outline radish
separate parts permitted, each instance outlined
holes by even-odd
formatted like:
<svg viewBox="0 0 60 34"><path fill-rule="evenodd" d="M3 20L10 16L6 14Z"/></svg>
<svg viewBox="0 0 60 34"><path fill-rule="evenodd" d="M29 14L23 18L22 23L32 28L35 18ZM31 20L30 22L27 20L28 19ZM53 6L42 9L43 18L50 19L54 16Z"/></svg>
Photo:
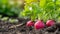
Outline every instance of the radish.
<svg viewBox="0 0 60 34"><path fill-rule="evenodd" d="M47 27L52 26L56 23L55 22L54 20L49 20L46 22L46 26L49 26Z"/></svg>
<svg viewBox="0 0 60 34"><path fill-rule="evenodd" d="M34 22L30 20L30 21L27 22L26 26L29 27L33 26L34 24Z"/></svg>
<svg viewBox="0 0 60 34"><path fill-rule="evenodd" d="M45 23L44 25L43 21L39 20L34 24L34 28L37 29L41 29L45 27Z"/></svg>

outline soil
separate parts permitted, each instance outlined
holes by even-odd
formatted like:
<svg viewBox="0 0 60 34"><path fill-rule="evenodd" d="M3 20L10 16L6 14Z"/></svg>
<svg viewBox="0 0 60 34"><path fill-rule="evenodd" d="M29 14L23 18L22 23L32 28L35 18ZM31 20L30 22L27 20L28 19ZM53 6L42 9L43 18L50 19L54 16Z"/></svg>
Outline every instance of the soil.
<svg viewBox="0 0 60 34"><path fill-rule="evenodd" d="M24 20L26 19L21 19L20 18L19 23L14 24L13 22L13 24L8 22L9 21L1 21L0 19L0 34L60 34L60 27L59 29L60 25L59 23L59 25L55 24L54 26L49 27L45 27L45 28L40 30L36 30L32 27L26 27L25 25L28 20L29 19Z"/></svg>

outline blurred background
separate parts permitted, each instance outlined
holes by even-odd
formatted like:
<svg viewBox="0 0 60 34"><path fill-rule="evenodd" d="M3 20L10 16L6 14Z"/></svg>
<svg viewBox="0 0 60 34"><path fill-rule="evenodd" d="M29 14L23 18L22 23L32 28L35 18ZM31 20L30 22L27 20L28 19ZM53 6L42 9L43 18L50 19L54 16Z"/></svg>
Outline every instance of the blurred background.
<svg viewBox="0 0 60 34"><path fill-rule="evenodd" d="M1 14L4 18L4 16L7 17L7 16L10 17L17 17L22 18L20 17L31 18L32 16L33 20L34 20L38 18L44 20L45 21L50 19L59 20L60 20L60 0L0 0L0 16Z"/></svg>
<svg viewBox="0 0 60 34"><path fill-rule="evenodd" d="M0 0L0 15L4 16L13 17L18 17L19 13L24 9L24 0Z"/></svg>

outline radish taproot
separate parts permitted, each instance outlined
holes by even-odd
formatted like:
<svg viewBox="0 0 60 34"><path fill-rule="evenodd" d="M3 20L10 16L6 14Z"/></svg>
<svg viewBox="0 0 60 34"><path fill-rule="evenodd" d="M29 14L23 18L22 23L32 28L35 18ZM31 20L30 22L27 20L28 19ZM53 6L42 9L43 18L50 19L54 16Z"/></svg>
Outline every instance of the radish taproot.
<svg viewBox="0 0 60 34"><path fill-rule="evenodd" d="M27 27L30 27L34 25L34 22L30 20L30 22L29 20L26 24Z"/></svg>
<svg viewBox="0 0 60 34"><path fill-rule="evenodd" d="M52 26L56 23L55 22L54 20L49 20L46 22L46 26L49 26L47 27Z"/></svg>
<svg viewBox="0 0 60 34"><path fill-rule="evenodd" d="M34 28L37 29L41 29L45 27L45 23L44 25L43 21L39 20L34 24Z"/></svg>

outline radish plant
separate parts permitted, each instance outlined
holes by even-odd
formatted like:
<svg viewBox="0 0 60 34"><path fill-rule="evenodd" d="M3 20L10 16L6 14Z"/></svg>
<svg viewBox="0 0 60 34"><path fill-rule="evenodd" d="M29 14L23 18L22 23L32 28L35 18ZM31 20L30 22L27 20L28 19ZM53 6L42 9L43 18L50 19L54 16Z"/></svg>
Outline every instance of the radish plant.
<svg viewBox="0 0 60 34"><path fill-rule="evenodd" d="M47 26L53 26L55 23L55 21L59 20L60 14L59 10L60 12L60 8L59 6L58 8L59 4L58 2L57 4L58 0L41 0L38 2L31 2L34 0L30 0L32 1L25 3L24 9L21 13L22 16L26 18L30 18L32 22L33 21L37 20L37 22L35 22L34 27L36 29L41 29L45 27L45 23L44 25L45 22ZM28 21L27 23L29 23Z"/></svg>
<svg viewBox="0 0 60 34"><path fill-rule="evenodd" d="M28 30L29 32L29 27L32 27L32 29L34 25L34 21L37 19L37 15L39 12L37 11L40 11L38 4L38 1L37 3L33 2L32 1L29 5L29 3L25 3L24 9L23 12L19 13L25 18L30 18L29 22L28 20L26 24L27 26L27 30L28 28L27 34L29 34ZM29 1L30 1L31 0L29 0ZM35 1L36 0L34 0L34 1Z"/></svg>

